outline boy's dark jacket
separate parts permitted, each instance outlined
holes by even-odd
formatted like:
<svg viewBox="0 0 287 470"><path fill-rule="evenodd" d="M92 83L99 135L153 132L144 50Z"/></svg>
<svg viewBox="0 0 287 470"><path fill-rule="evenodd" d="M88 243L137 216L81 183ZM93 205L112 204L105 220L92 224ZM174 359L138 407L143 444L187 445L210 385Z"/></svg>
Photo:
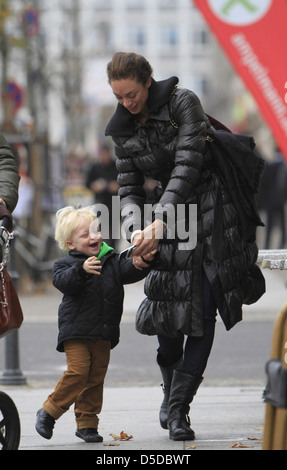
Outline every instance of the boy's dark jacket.
<svg viewBox="0 0 287 470"><path fill-rule="evenodd" d="M64 294L59 308L58 322L59 330L57 350L64 353L64 340L77 338L86 339L103 338L111 341L111 348L115 347L119 341L120 331L119 327L123 309L124 291L123 285L136 282L144 278L148 273L150 269L137 270L130 259L118 260L118 253L114 251L110 252L101 259L102 269L100 275L86 273L82 266L84 262L88 257L82 253L72 250L68 255L57 261L54 266L53 285Z"/></svg>

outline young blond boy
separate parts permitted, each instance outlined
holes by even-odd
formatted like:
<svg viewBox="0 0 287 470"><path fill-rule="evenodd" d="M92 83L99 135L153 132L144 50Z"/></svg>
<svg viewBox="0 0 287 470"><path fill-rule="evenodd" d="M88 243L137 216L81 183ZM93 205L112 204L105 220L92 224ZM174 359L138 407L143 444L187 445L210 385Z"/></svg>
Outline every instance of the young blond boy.
<svg viewBox="0 0 287 470"><path fill-rule="evenodd" d="M132 259L119 259L118 254L104 242L98 228L97 218L92 208L76 209L71 206L58 211L55 237L61 249L68 253L65 257L57 261L54 266L53 285L63 293L63 298L59 308L59 330L57 350L66 354L67 369L52 394L48 396L42 407L37 413L36 430L43 437L49 440L52 436L54 424L69 408L73 403L77 428L75 435L87 442L102 442L103 438L98 433L98 415L102 409L104 381L110 358L110 350L119 343L119 327L123 309L124 290L123 285L141 280L148 273L147 269L137 270ZM144 259L151 261L154 255L151 254Z"/></svg>

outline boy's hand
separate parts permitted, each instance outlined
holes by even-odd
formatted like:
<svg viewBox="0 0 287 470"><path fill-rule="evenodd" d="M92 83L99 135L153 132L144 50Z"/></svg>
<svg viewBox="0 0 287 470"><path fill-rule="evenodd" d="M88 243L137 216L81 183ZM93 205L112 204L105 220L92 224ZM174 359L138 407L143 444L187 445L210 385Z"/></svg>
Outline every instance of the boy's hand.
<svg viewBox="0 0 287 470"><path fill-rule="evenodd" d="M134 256L133 259L133 263L136 268L140 270L141 270L144 268L148 267L157 252L157 250L154 250L149 253L148 253L144 256Z"/></svg>
<svg viewBox="0 0 287 470"><path fill-rule="evenodd" d="M93 256L94 257L90 257L84 262L83 267L83 268L87 273L91 274L94 274L99 275L102 268L100 260L97 260L97 257Z"/></svg>

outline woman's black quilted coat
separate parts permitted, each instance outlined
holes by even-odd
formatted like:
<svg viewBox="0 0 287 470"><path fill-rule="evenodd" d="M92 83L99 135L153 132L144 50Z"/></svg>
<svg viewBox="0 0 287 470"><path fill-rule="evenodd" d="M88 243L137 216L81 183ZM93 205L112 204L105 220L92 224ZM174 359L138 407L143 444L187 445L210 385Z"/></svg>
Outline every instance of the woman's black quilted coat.
<svg viewBox="0 0 287 470"><path fill-rule="evenodd" d="M140 306L137 316L137 329L144 334L162 334L175 337L179 332L192 336L201 336L203 332L202 303L202 270L204 270L210 282L222 320L228 330L242 319L242 304L252 302L251 281L247 270L256 263L258 251L256 243L244 241L238 225L238 219L235 209L214 168L208 148L206 137L211 128L210 121L204 113L199 100L193 92L176 86L178 81L176 77L160 82L153 81L149 94L148 104L150 115L145 124L138 122L123 106L119 105L106 130L106 135L111 135L115 144L123 221L128 240L132 231L143 227L145 221L132 212L131 205L135 204L143 210L146 197L143 186L145 177L152 177L160 183L155 197L160 206L154 210L154 218L161 217L161 207L193 204L197 204L197 243L195 249L183 250L179 239L163 239L160 244L155 266L151 271L145 281L145 292L147 297ZM215 232L215 220L218 216L222 222Z"/></svg>

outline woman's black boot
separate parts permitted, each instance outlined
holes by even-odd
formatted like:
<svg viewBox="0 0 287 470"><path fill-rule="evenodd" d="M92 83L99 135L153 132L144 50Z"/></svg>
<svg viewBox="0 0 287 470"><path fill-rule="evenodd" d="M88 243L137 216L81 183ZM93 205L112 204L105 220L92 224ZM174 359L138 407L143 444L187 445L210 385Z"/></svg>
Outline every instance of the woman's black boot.
<svg viewBox="0 0 287 470"><path fill-rule="evenodd" d="M197 391L197 390L203 379L202 377L197 377L174 370L171 385L168 412L168 418L169 438L176 441L187 440L191 440L195 439L194 431L191 429L188 415L190 407L189 406L193 399Z"/></svg>
<svg viewBox="0 0 287 470"><path fill-rule="evenodd" d="M164 398L160 408L159 415L160 424L163 429L168 429L168 423L167 425L168 415L168 403L169 401L171 384L174 370L181 367L183 362L182 358L177 362L171 366L165 367L159 366L161 371L162 377L163 378L162 389L164 394Z"/></svg>

